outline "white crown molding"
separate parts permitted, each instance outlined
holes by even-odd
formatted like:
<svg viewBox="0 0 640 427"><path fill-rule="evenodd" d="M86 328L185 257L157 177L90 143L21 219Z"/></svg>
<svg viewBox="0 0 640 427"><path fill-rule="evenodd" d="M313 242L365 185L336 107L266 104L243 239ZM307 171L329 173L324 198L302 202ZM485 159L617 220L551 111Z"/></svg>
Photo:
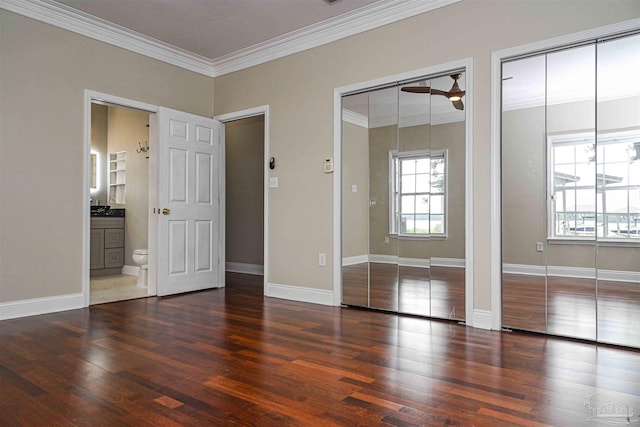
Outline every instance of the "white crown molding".
<svg viewBox="0 0 640 427"><path fill-rule="evenodd" d="M222 75L260 64L348 37L404 19L456 3L462 0L391 0L374 3L371 5L337 17L286 34L213 60L216 77Z"/></svg>
<svg viewBox="0 0 640 427"><path fill-rule="evenodd" d="M342 121L364 128L369 128L369 121L367 116L354 112L354 111L343 108L342 113Z"/></svg>
<svg viewBox="0 0 640 427"><path fill-rule="evenodd" d="M210 60L143 35L101 19L49 0L0 0L0 7L9 11L110 44L119 47L192 71L209 76L214 76L213 67Z"/></svg>
<svg viewBox="0 0 640 427"><path fill-rule="evenodd" d="M384 0L354 11L275 38L218 58L210 59L176 47L82 12L51 0L0 0L0 8L34 19L119 47L192 71L212 77L219 76L261 64L312 48L455 3L462 0Z"/></svg>

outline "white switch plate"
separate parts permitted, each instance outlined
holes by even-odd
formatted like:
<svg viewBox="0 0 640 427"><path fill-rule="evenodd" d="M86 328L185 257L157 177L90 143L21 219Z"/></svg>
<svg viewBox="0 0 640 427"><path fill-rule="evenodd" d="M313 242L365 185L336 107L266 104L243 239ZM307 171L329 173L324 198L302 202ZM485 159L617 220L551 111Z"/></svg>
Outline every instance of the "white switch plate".
<svg viewBox="0 0 640 427"><path fill-rule="evenodd" d="M355 184L351 186L351 191L354 193L358 192L357 191L357 184L356 186Z"/></svg>
<svg viewBox="0 0 640 427"><path fill-rule="evenodd" d="M326 266L326 254L324 253L319 253L318 261L318 265L323 267Z"/></svg>
<svg viewBox="0 0 640 427"><path fill-rule="evenodd" d="M536 250L539 252L543 252L544 250L544 246L543 242L537 242L536 245Z"/></svg>
<svg viewBox="0 0 640 427"><path fill-rule="evenodd" d="M269 182L269 187L272 188L278 188L278 177L270 177Z"/></svg>

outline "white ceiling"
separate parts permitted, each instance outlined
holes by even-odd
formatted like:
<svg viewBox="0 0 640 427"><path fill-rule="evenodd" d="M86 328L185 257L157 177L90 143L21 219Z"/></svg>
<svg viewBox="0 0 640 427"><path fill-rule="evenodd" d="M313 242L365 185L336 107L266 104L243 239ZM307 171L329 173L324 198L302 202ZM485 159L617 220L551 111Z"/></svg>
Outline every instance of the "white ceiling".
<svg viewBox="0 0 640 427"><path fill-rule="evenodd" d="M133 31L212 60L240 50L325 21L375 3L388 3L388 0L342 0L329 4L323 0L54 0L56 2Z"/></svg>

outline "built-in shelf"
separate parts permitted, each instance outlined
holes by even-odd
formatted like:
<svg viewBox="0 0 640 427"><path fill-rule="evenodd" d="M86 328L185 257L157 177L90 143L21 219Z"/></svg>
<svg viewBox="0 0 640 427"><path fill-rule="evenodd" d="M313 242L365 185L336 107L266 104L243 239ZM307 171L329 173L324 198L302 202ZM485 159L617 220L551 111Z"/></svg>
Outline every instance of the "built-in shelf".
<svg viewBox="0 0 640 427"><path fill-rule="evenodd" d="M109 204L112 205L125 204L126 188L126 151L119 151L121 152L109 153Z"/></svg>

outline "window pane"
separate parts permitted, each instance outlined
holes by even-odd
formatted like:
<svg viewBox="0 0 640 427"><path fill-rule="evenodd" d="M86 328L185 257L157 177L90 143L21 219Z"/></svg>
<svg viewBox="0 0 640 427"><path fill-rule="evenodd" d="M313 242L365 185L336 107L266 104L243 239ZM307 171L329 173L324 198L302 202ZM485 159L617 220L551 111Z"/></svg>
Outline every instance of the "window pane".
<svg viewBox="0 0 640 427"><path fill-rule="evenodd" d="M429 173L430 171L430 166L431 160L427 157L423 158L420 158L416 160L416 173Z"/></svg>
<svg viewBox="0 0 640 427"><path fill-rule="evenodd" d="M414 227L414 216L412 215L401 215L400 226L400 233L413 233Z"/></svg>
<svg viewBox="0 0 640 427"><path fill-rule="evenodd" d="M576 191L576 210L579 212L586 212L592 214L595 212L596 194L595 190L591 189L580 189Z"/></svg>
<svg viewBox="0 0 640 427"><path fill-rule="evenodd" d="M416 215L415 220L415 230L414 230L416 234L428 234L429 232L429 215Z"/></svg>
<svg viewBox="0 0 640 427"><path fill-rule="evenodd" d="M445 172L445 163L444 158L440 157L435 157L431 159L431 169L433 173L444 174Z"/></svg>
<svg viewBox="0 0 640 427"><path fill-rule="evenodd" d="M605 205L603 208L604 214L615 213L619 213L628 214L628 192L625 188L625 190L608 190L604 193L605 195Z"/></svg>
<svg viewBox="0 0 640 427"><path fill-rule="evenodd" d="M415 202L416 197L412 195L411 196L407 196L403 195L401 199L401 213L404 214L411 214L415 213L415 206L416 200Z"/></svg>
<svg viewBox="0 0 640 427"><path fill-rule="evenodd" d="M402 165L402 169L401 171L403 175L415 174L416 170L415 169L415 160L413 159L405 159L401 161Z"/></svg>
<svg viewBox="0 0 640 427"><path fill-rule="evenodd" d="M576 183L577 186L590 186L594 187L596 185L595 180L595 161L594 163L580 164L576 164L576 175L579 179Z"/></svg>
<svg viewBox="0 0 640 427"><path fill-rule="evenodd" d="M418 193L428 193L430 190L430 175L428 174L419 174L421 175L416 175L416 181L415 192Z"/></svg>
<svg viewBox="0 0 640 427"><path fill-rule="evenodd" d="M410 193L415 193L416 191L415 175L403 175L401 181L401 187L402 185L401 191L403 194Z"/></svg>
<svg viewBox="0 0 640 427"><path fill-rule="evenodd" d="M430 200L430 212L432 215L435 214L444 214L444 196L442 195L431 195Z"/></svg>
<svg viewBox="0 0 640 427"><path fill-rule="evenodd" d="M628 144L624 143L605 143L603 148L604 150L604 159L599 159L607 163L625 161L629 160Z"/></svg>
<svg viewBox="0 0 640 427"><path fill-rule="evenodd" d="M566 146L556 146L553 151L555 164L573 164L575 161L575 147L571 145Z"/></svg>
<svg viewBox="0 0 640 427"><path fill-rule="evenodd" d="M433 174L431 180L431 192L434 193L444 193L445 189L445 176L442 174Z"/></svg>
<svg viewBox="0 0 640 427"><path fill-rule="evenodd" d="M436 234L440 233L441 234L445 232L444 221L444 215L431 215L430 226L430 232Z"/></svg>
<svg viewBox="0 0 640 427"><path fill-rule="evenodd" d="M417 196L416 199L416 213L429 213L429 196L425 195L421 196Z"/></svg>
<svg viewBox="0 0 640 427"><path fill-rule="evenodd" d="M595 157L596 154L595 149L595 144L591 143L586 144L576 145L576 163L584 163L595 162L596 158Z"/></svg>

